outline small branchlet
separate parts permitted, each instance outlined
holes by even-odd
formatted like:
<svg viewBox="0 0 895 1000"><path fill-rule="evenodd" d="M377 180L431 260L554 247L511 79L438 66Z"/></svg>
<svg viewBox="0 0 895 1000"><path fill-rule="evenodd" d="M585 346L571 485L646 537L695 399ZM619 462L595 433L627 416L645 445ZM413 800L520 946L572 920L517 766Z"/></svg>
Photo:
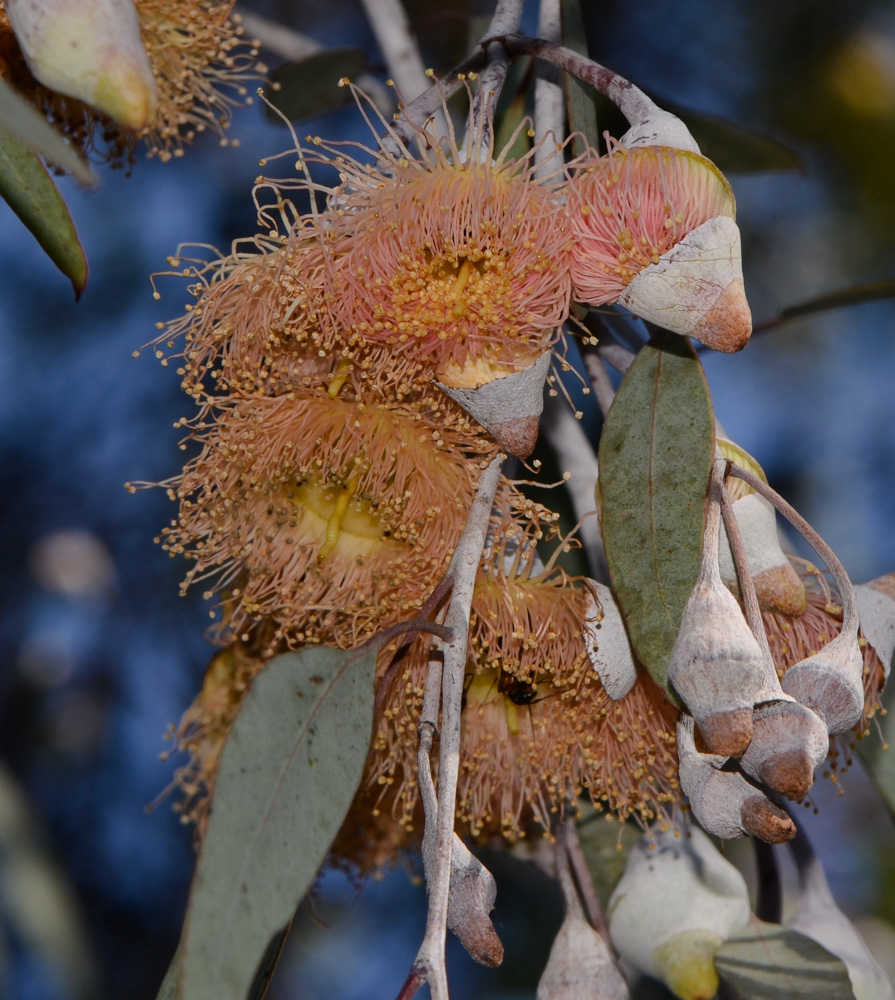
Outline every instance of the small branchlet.
<svg viewBox="0 0 895 1000"><path fill-rule="evenodd" d="M823 720L830 735L846 732L859 721L864 708L863 658L858 641L858 608L854 588L841 563L831 549L801 515L775 491L755 475L735 465L730 465L729 474L741 478L776 507L815 549L830 569L840 593L843 609L843 624L839 635L816 653L798 662L787 671L781 682L784 690L798 701L816 712Z"/></svg>

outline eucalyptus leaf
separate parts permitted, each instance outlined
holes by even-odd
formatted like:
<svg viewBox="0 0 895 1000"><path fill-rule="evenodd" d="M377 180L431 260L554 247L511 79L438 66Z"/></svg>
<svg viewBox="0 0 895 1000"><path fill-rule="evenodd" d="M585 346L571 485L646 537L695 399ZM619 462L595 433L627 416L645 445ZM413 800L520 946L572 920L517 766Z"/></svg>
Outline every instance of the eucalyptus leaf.
<svg viewBox="0 0 895 1000"><path fill-rule="evenodd" d="M87 261L65 201L38 156L24 145L0 130L0 194L31 232L56 266L71 281L77 299L86 285L88 272Z"/></svg>
<svg viewBox="0 0 895 1000"><path fill-rule="evenodd" d="M733 122L710 114L681 107L664 102L662 106L682 119L698 144L703 155L710 159L725 173L751 173L777 171L803 171L805 164L801 155L780 141L745 128Z"/></svg>
<svg viewBox="0 0 895 1000"><path fill-rule="evenodd" d="M895 744L895 683L890 681L883 690L882 703L885 712L878 712L869 733L857 742L857 752L881 796L890 815L895 819L895 753L892 749Z"/></svg>
<svg viewBox="0 0 895 1000"><path fill-rule="evenodd" d="M885 299L895 298L895 278L884 281L854 286L835 291L784 309L778 316L755 327L755 332L761 332L775 327L791 319L819 312Z"/></svg>
<svg viewBox="0 0 895 1000"><path fill-rule="evenodd" d="M157 1000L178 1000L178 987L182 964L182 945L179 945L173 957L157 995Z"/></svg>
<svg viewBox="0 0 895 1000"><path fill-rule="evenodd" d="M364 70L366 62L364 51L358 48L338 48L316 53L299 61L283 63L269 75L273 86L268 96L272 103L291 121L308 118L351 102L350 90L338 87L339 79L355 77ZM282 122L280 116L266 106L266 115L271 121Z"/></svg>
<svg viewBox="0 0 895 1000"><path fill-rule="evenodd" d="M274 658L252 682L224 746L209 819L193 883L185 928L180 1000L244 1000L272 938L286 926L312 882L345 817L361 777L372 730L375 649L360 653L315 646Z"/></svg>
<svg viewBox="0 0 895 1000"><path fill-rule="evenodd" d="M598 505L601 509L601 528L612 585L622 610L636 654L656 682L668 691L668 661L680 624L682 611L698 577L704 526L704 504L714 451L714 415L704 371L688 340L672 333L659 330L639 353L625 375L605 421L599 449Z"/></svg>
<svg viewBox="0 0 895 1000"><path fill-rule="evenodd" d="M780 141L748 129L728 120L689 108L682 107L654 93L647 94L659 107L679 117L689 129L704 155L711 160L725 173L749 173L804 170L804 161L800 155ZM624 133L630 125L613 103L598 93L594 98L596 113L602 127L615 137Z"/></svg>
<svg viewBox="0 0 895 1000"><path fill-rule="evenodd" d="M743 1000L855 1000L846 965L817 943L798 931L755 920L751 924L724 943L715 956L716 969L723 980L732 986Z"/></svg>
<svg viewBox="0 0 895 1000"><path fill-rule="evenodd" d="M87 1000L96 996L99 988L99 977L83 914L72 886L52 855L39 819L16 778L7 768L0 766L0 922L11 934L19 947L40 959L52 973L57 990L71 1000Z"/></svg>
<svg viewBox="0 0 895 1000"><path fill-rule="evenodd" d="M602 907L606 909L613 891L623 875L629 853L640 837L642 831L627 823L620 823L614 816L599 812L589 805L582 804L582 817L577 824L582 850Z"/></svg>
<svg viewBox="0 0 895 1000"><path fill-rule="evenodd" d="M573 154L577 156L585 152L588 145L596 149L599 144L599 137L596 108L593 90L572 74L565 72L563 76L567 103L570 131L577 134L572 141ZM587 40L581 10L581 0L561 0L561 17L563 45L583 55L588 56Z"/></svg>
<svg viewBox="0 0 895 1000"><path fill-rule="evenodd" d="M0 130L47 159L52 164L69 173L85 186L92 186L99 182L97 175L91 171L86 161L39 112L0 76Z"/></svg>

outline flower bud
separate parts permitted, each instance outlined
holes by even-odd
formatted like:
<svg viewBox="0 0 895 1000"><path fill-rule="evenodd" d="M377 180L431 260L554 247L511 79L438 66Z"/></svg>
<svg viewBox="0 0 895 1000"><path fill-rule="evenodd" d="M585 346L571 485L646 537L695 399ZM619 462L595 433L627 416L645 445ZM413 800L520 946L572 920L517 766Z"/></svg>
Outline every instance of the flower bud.
<svg viewBox="0 0 895 1000"><path fill-rule="evenodd" d="M602 583L590 579L589 585L596 594L599 603L589 594L588 610L585 619L585 642L590 659L609 697L617 701L629 693L637 680L637 667L622 616L612 591Z"/></svg>
<svg viewBox="0 0 895 1000"><path fill-rule="evenodd" d="M820 716L831 735L845 732L855 726L861 717L864 705L863 672L863 658L857 635L857 623L854 628L844 627L840 633L817 653L794 664L783 676L781 684L784 691Z"/></svg>
<svg viewBox="0 0 895 1000"><path fill-rule="evenodd" d="M734 221L735 203L728 183L712 162L695 152L670 146L641 146L635 134L633 148L617 143L606 155L586 164L568 180L568 204L574 241L571 252L571 272L574 297L593 306L616 301L634 313L672 331L697 338L711 348L727 352L741 350L751 334L751 316L744 292L739 231Z"/></svg>
<svg viewBox="0 0 895 1000"><path fill-rule="evenodd" d="M552 946L548 961L537 987L536 1000L627 1000L630 996L628 988L604 939L587 921L580 910L576 912L568 912Z"/></svg>
<svg viewBox="0 0 895 1000"><path fill-rule="evenodd" d="M814 773L829 753L829 737L824 722L810 709L793 700L778 700L761 706L755 710L753 717L753 739L739 762L743 770L768 788L796 801L803 799L813 783Z"/></svg>
<svg viewBox="0 0 895 1000"><path fill-rule="evenodd" d="M727 761L726 757L698 752L695 745L693 719L683 715L677 726L677 743L679 758L679 772L681 787L688 798L695 817L706 831L723 839L734 839L749 835L768 843L781 843L791 838L796 832L795 825L786 812L770 802L760 789L753 786L738 772L721 769Z"/></svg>
<svg viewBox="0 0 895 1000"><path fill-rule="evenodd" d="M895 650L895 574L889 574L875 580L855 587L861 630L865 638L878 655L883 665L886 680L889 675Z"/></svg>
<svg viewBox="0 0 895 1000"><path fill-rule="evenodd" d="M139 20L132 0L7 0L6 9L29 68L36 79L51 90L76 98L104 113L126 128L137 132L151 124L157 114L158 98L157 87L141 37Z"/></svg>
<svg viewBox="0 0 895 1000"><path fill-rule="evenodd" d="M720 984L714 965L714 954L729 934L745 925L750 916L747 887L739 871L719 854L705 834L695 827L687 838L672 831L642 837L629 856L625 871L609 902L609 922L612 941L622 958L642 973L661 979L682 1000L711 1000Z"/></svg>
<svg viewBox="0 0 895 1000"><path fill-rule="evenodd" d="M693 337L713 349L728 353L742 350L751 335L752 321L743 283L740 233L736 223L728 216L715 216L691 231L678 243L636 276L619 297L618 302L636 315L675 332Z"/></svg>
<svg viewBox="0 0 895 1000"><path fill-rule="evenodd" d="M526 459L532 452L537 441L539 418L543 408L543 391L552 355L548 350L533 363L521 370L505 374L505 367L498 374L476 365L470 370L453 368L442 372L439 384L443 391L479 422L509 454Z"/></svg>

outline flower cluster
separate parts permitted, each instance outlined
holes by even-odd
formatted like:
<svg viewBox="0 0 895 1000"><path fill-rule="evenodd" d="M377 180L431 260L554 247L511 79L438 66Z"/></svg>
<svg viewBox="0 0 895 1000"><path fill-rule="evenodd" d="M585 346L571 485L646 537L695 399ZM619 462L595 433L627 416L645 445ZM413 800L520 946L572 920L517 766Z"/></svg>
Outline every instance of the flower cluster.
<svg viewBox="0 0 895 1000"><path fill-rule="evenodd" d="M4 1L0 0L0 74L60 129L76 148L105 157L113 165L132 161L137 141L144 140L148 154L164 161L182 155L184 144L192 141L197 133L207 130L215 131L224 146L232 108L252 102L247 90L247 82L264 78L267 69L258 60L257 46L244 40L238 16L232 16L233 0L135 0L138 32L132 40L126 35L110 39L110 51L130 44L137 49L130 62L148 60L146 81L132 81L125 70L112 65L93 65L73 68L69 75L63 71L64 52L47 52L53 77L41 79L43 38L15 31ZM47 7L47 21L64 16L70 19L75 33L82 24L89 33L90 4L85 1L80 6L69 4L63 13ZM107 106L104 91L129 85L139 89L133 114L117 114L120 96ZM65 37L62 45L89 48L87 40ZM106 74L110 84L97 90L90 82ZM93 16L104 19L104 12L98 9Z"/></svg>
<svg viewBox="0 0 895 1000"><path fill-rule="evenodd" d="M592 304L622 301L657 269L687 272L674 287L675 309L686 296L694 249L735 224L730 187L711 163L693 152L667 147L611 148L554 170L534 169L538 144L519 160L494 146L493 128L470 85L471 123L464 142L415 126L411 142L389 124L374 149L310 138L297 150L297 178L258 184L259 234L211 262L172 257L174 272L191 280L193 302L184 315L161 327L158 355L176 351L184 389L198 406L185 445L195 451L180 475L165 484L181 510L159 539L169 552L191 561L184 587L202 580L218 598L215 639L227 647L213 659L202 690L175 736L193 760L178 773L185 814L201 826L223 741L251 678L280 650L317 642L353 648L380 629L445 607L439 592L483 468L502 450L527 458L534 441L549 358L575 299ZM596 632L587 626L604 614L594 586L539 560L538 545L555 533L556 516L502 477L472 599L457 819L470 836L515 838L533 829L547 830L581 793L623 818L667 819L681 798L674 727L679 713L644 671L611 698L592 662ZM431 647L395 639L379 653L375 731L364 782L333 852L368 868L383 864L420 829L416 735ZM732 250L727 273L715 273L688 332L729 351L742 346L751 327ZM310 172L322 165L338 171L338 184L323 188ZM625 660L635 663L621 628Z"/></svg>

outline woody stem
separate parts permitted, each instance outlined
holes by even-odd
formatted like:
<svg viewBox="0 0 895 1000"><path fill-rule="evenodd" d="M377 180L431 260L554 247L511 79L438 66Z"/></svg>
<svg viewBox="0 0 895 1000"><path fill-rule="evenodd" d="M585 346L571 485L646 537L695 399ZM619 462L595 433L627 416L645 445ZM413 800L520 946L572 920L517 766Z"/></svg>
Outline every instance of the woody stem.
<svg viewBox="0 0 895 1000"><path fill-rule="evenodd" d="M452 595L445 622L454 637L442 643L443 661L431 660L420 724L419 772L426 813L426 840L435 823L435 852L428 886L429 906L425 936L412 967L429 985L432 1000L448 1000L445 951L453 833L459 763L461 713L471 605L476 576L484 547L493 503L500 475L501 461L500 455L482 472L466 525L453 554L448 572L453 576ZM433 801L430 753L434 735L438 727L438 680L441 684L441 728L440 737L438 799Z"/></svg>

